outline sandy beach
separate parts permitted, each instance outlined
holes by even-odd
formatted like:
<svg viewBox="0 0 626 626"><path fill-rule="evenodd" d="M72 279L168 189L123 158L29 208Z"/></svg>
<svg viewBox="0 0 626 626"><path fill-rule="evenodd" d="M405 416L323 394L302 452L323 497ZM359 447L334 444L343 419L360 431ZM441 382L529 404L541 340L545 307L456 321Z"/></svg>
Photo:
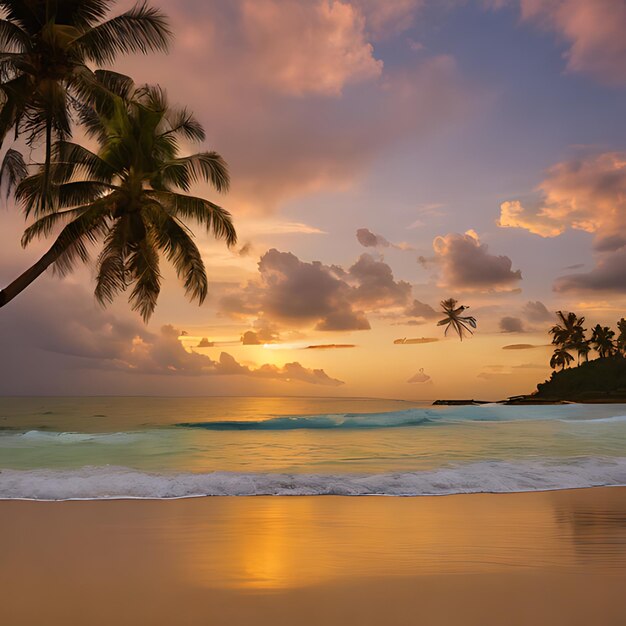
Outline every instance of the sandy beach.
<svg viewBox="0 0 626 626"><path fill-rule="evenodd" d="M555 492L406 498L285 497L209 498L163 501L32 502L8 501L0 502L0 623L14 626L88 624L92 625L309 624L343 624L350 620L361 624L496 625L623 625L626 621L626 488L601 488Z"/></svg>

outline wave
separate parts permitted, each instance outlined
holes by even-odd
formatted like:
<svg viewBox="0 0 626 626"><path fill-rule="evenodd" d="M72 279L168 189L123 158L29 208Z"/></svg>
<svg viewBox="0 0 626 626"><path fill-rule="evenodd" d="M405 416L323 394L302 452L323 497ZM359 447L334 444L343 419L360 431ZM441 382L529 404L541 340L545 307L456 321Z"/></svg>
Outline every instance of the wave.
<svg viewBox="0 0 626 626"><path fill-rule="evenodd" d="M122 467L87 467L77 470L1 470L0 475L0 499L26 499L30 500L169 499L208 496L305 496L324 495L347 496L412 496L541 491L603 486L626 486L626 458L579 458L568 462L540 461L509 462L501 461L483 461L426 471L382 474L293 474L216 472L200 474L188 473L165 474L149 473Z"/></svg>
<svg viewBox="0 0 626 626"><path fill-rule="evenodd" d="M382 428L416 426L430 423L434 421L422 411L412 412L408 411L400 413L327 415L276 417L262 420L232 421L190 422L176 424L177 427L211 430L284 430L307 429L346 429L369 428Z"/></svg>
<svg viewBox="0 0 626 626"><path fill-rule="evenodd" d="M279 416L254 420L216 420L196 422L182 422L174 425L179 428L190 428L225 431L320 429L341 429L392 428L463 422L503 422L525 420L541 420L559 418L584 418L586 414L580 405L538 406L508 406L495 404L478 406L443 407L375 413L361 413Z"/></svg>
<svg viewBox="0 0 626 626"><path fill-rule="evenodd" d="M12 447L17 443L23 442L30 445L35 444L82 444L86 443L107 444L118 444L135 443L142 436L138 433L125 432L107 433L56 432L52 431L31 430L26 432L6 431L0 435L0 447L8 446Z"/></svg>

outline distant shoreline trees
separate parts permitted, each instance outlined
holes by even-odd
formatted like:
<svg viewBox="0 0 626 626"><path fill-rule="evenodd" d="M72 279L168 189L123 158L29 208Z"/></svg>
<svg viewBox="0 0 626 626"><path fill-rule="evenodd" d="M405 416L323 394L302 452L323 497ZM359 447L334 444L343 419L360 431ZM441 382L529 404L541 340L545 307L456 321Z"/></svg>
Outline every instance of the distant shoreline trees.
<svg viewBox="0 0 626 626"><path fill-rule="evenodd" d="M601 359L617 356L626 357L626 319L622 318L617 323L619 334L615 340L616 333L608 326L598 324L591 329L591 337L586 337L587 330L584 326L585 318L579 317L573 312L557 311L557 322L549 331L555 349L550 361L550 367L563 370L571 365L575 359L571 352L577 353L577 365L581 365L581 359L588 362L590 353L593 349Z"/></svg>

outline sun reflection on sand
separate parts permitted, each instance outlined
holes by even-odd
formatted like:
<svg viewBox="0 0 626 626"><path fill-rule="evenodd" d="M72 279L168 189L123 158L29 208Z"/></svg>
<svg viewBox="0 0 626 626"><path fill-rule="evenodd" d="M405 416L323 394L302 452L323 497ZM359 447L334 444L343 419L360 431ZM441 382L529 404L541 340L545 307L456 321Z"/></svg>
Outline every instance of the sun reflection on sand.
<svg viewBox="0 0 626 626"><path fill-rule="evenodd" d="M457 498L386 499L382 498L282 498L224 499L215 517L203 521L195 518L188 528L177 528L175 541L181 566L194 585L213 588L233 588L252 591L267 591L310 586L335 580L362 577L456 574L471 572L484 573L541 566L575 567L576 559L569 532L565 532L555 515L548 494L536 494L530 498L519 495L511 498L480 495ZM181 526L187 524L191 517L180 517Z"/></svg>

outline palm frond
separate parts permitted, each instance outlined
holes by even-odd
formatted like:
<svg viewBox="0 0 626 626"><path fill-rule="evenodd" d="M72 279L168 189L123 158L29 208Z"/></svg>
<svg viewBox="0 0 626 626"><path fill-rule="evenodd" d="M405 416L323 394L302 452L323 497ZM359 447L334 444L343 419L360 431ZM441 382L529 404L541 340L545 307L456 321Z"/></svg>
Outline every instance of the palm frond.
<svg viewBox="0 0 626 626"><path fill-rule="evenodd" d="M200 252L186 228L181 225L178 221L158 206L151 206L146 208L146 212L153 227L152 232L157 247L163 251L176 270L178 277L184 281L185 293L191 299L203 304L208 292L208 282L205 268Z"/></svg>
<svg viewBox="0 0 626 626"><path fill-rule="evenodd" d="M0 189L4 189L7 199L11 194L28 174L28 169L22 153L14 149L9 149L5 154L0 169Z"/></svg>
<svg viewBox="0 0 626 626"><path fill-rule="evenodd" d="M5 19L0 19L0 49L4 52L22 52L29 49L31 46L31 40L28 34L21 29L17 24Z"/></svg>
<svg viewBox="0 0 626 626"><path fill-rule="evenodd" d="M228 246L236 245L237 237L231 215L228 211L209 201L204 199L171 192L155 191L148 191L145 196L158 202L171 215L180 219L192 219L205 227L208 231L212 231L216 238L225 240Z"/></svg>
<svg viewBox="0 0 626 626"><path fill-rule="evenodd" d="M77 263L87 263L90 258L88 246L96 243L100 237L106 236L109 228L110 209L105 200L101 200L86 208L75 217L70 223L65 226L53 244L50 250L58 252L58 257L54 264L53 269L56 274L64 276L70 273L75 267Z"/></svg>
<svg viewBox="0 0 626 626"><path fill-rule="evenodd" d="M172 35L167 17L159 9L148 6L145 2L136 5L128 11L94 27L75 39L73 47L80 50L83 55L88 59L99 65L111 64L118 55L139 52L146 54L150 51L167 51Z"/></svg>
<svg viewBox="0 0 626 626"><path fill-rule="evenodd" d="M69 209L62 211L55 211L38 219L24 231L21 240L21 245L25 248L35 239L47 237L58 224L74 219L83 213L86 209L85 206L73 209Z"/></svg>
<svg viewBox="0 0 626 626"><path fill-rule="evenodd" d="M95 298L103 305L112 302L116 295L124 291L127 286L127 278L126 263L129 223L128 217L124 216L116 221L104 241L103 249L98 258L97 262L98 272L96 281Z"/></svg>
<svg viewBox="0 0 626 626"><path fill-rule="evenodd" d="M165 118L169 126L168 130L164 131L164 135L180 135L184 137L189 141L200 142L205 140L205 132L202 126L193 113L186 108L179 109L169 109L166 113Z"/></svg>
<svg viewBox="0 0 626 626"><path fill-rule="evenodd" d="M228 191L230 183L230 178L227 165L223 158L217 152L203 152L188 156L179 158L165 164L161 171L162 175L167 179L169 170L184 167L187 171L187 180L191 182L208 182L212 184L218 192ZM188 188L182 187L186 191Z"/></svg>
<svg viewBox="0 0 626 626"><path fill-rule="evenodd" d="M146 237L131 247L126 266L135 284L129 298L132 310L139 312L146 323L154 311L160 291L161 279L159 268L159 258L155 244L150 237Z"/></svg>

